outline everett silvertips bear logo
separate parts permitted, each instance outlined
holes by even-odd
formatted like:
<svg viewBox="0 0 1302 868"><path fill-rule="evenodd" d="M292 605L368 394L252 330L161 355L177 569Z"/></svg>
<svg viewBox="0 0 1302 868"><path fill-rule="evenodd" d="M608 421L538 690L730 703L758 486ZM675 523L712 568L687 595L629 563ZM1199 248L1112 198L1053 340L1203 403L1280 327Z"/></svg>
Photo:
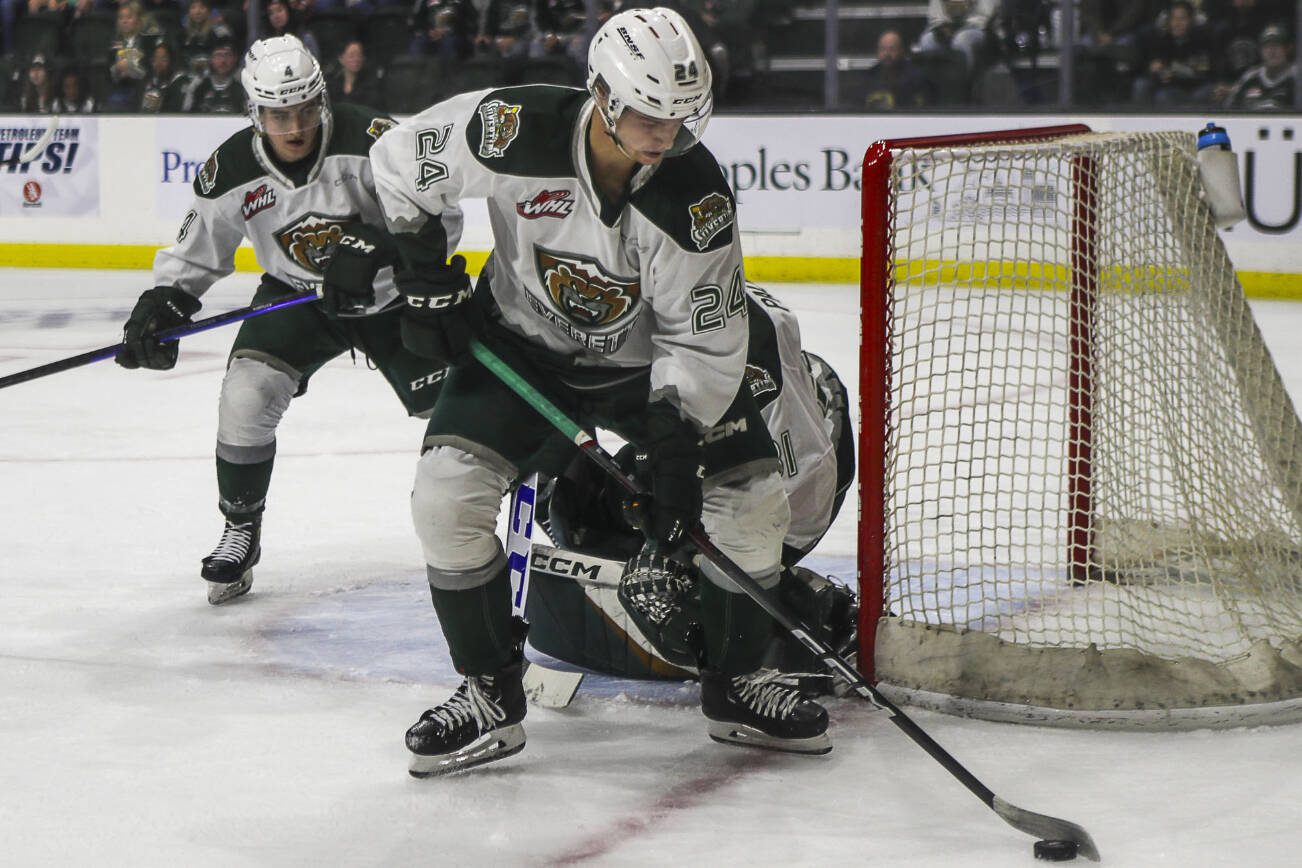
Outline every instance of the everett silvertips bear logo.
<svg viewBox="0 0 1302 868"><path fill-rule="evenodd" d="M322 274L343 234L343 225L358 219L355 215L339 217L322 216L310 213L301 217L292 224L276 232L276 239L289 258L302 268L317 274Z"/></svg>
<svg viewBox="0 0 1302 868"><path fill-rule="evenodd" d="M777 392L778 388L775 379L769 371L763 367L748 362L745 367L744 381L749 387L753 397L758 398L765 394Z"/></svg>
<svg viewBox="0 0 1302 868"><path fill-rule="evenodd" d="M212 192L215 187L217 175L219 167L218 160L218 155L215 150L203 165L202 165L197 174L197 179L201 192L206 195Z"/></svg>
<svg viewBox="0 0 1302 868"><path fill-rule="evenodd" d="M515 104L508 104L498 100L491 100L480 106L479 111L482 125L481 140L478 151L480 157L485 158L501 157L518 135L520 127L519 114L522 106Z"/></svg>
<svg viewBox="0 0 1302 868"><path fill-rule="evenodd" d="M385 133L396 126L396 121L388 118L376 117L371 119L371 123L365 133L372 138L377 140Z"/></svg>
<svg viewBox="0 0 1302 868"><path fill-rule="evenodd" d="M636 307L640 297L640 283L637 278L620 277L606 273L596 261L571 254L554 253L536 247L536 262L540 279L552 303L568 320L586 330L605 330L618 328Z"/></svg>
<svg viewBox="0 0 1302 868"><path fill-rule="evenodd" d="M699 250L704 250L719 233L733 222L733 209L728 197L716 192L708 195L699 201L689 206L689 212L691 219L691 237Z"/></svg>

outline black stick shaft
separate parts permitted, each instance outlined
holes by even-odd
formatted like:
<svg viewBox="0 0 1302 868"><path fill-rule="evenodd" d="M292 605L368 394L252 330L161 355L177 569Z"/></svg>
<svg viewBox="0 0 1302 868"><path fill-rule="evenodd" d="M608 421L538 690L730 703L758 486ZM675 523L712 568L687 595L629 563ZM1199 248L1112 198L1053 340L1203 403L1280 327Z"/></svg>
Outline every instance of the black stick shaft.
<svg viewBox="0 0 1302 868"><path fill-rule="evenodd" d="M185 337L285 308L317 299L315 292L305 292L279 300L238 309L170 329L160 331L157 336L160 341L166 342L177 341ZM117 343L12 374L0 378L0 389L114 357L122 347L123 343Z"/></svg>

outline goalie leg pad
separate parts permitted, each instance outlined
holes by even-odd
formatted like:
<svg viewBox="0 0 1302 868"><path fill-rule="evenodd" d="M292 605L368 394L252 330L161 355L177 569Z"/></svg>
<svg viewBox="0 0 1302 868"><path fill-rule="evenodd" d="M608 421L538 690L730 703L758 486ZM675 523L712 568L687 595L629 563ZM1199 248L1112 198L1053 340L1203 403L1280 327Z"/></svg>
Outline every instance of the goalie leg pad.
<svg viewBox="0 0 1302 868"><path fill-rule="evenodd" d="M705 492L702 522L705 530L719 549L768 590L777 584L783 541L790 525L791 515L784 487L778 472L771 471L711 488ZM702 572L709 581L730 592L741 593L741 589L709 561L702 564Z"/></svg>
<svg viewBox="0 0 1302 868"><path fill-rule="evenodd" d="M256 359L238 357L232 360L223 381L220 395L217 438L219 457L234 464L252 464L269 459L274 453L276 429L298 388L298 378Z"/></svg>
<svg viewBox="0 0 1302 868"><path fill-rule="evenodd" d="M486 465L483 461L454 446L443 445L430 448L418 461L411 502L413 522L431 572L464 573L475 570L499 557L502 551L496 535L497 517L510 479Z"/></svg>

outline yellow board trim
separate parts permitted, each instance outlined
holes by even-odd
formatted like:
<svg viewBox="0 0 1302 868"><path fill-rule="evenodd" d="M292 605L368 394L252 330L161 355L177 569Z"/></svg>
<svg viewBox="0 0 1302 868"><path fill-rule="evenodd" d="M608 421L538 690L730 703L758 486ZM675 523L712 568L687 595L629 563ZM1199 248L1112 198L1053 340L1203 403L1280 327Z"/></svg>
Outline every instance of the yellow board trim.
<svg viewBox="0 0 1302 868"><path fill-rule="evenodd" d="M0 245L0 267L121 269L146 270L151 269L158 246L119 245L8 243ZM747 279L757 283L789 282L810 283L859 283L859 260L849 257L753 256L745 259ZM947 282L951 277L980 275L1023 288L1035 288L1062 283L1061 266L1038 272L1035 263L1002 264L993 262L966 265L940 264L941 278ZM1239 271L1238 276L1247 296L1260 299L1302 300L1302 274ZM261 271L251 248L241 247L235 255L235 270L243 272ZM918 277L927 263L897 264L897 278ZM472 273L480 271L487 257L486 251L463 252Z"/></svg>

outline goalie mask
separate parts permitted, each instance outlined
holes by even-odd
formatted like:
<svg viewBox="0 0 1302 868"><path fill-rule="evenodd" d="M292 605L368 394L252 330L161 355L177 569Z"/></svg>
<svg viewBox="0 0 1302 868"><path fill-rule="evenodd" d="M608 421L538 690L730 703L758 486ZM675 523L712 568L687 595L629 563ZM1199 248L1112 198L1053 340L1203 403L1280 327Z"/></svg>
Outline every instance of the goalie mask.
<svg viewBox="0 0 1302 868"><path fill-rule="evenodd" d="M288 35L259 40L251 45L245 55L241 81L247 95L250 115L255 129L262 135L291 136L307 133L319 127L327 135L330 128L330 111L324 78L319 64L296 36Z"/></svg>
<svg viewBox="0 0 1302 868"><path fill-rule="evenodd" d="M584 455L577 455L561 476L540 486L537 508L540 523L558 547L618 560L626 560L641 550L645 538L626 521L623 508L623 492L606 474ZM627 472L634 472L633 447L627 446L615 456L616 462Z"/></svg>
<svg viewBox="0 0 1302 868"><path fill-rule="evenodd" d="M681 154L697 144L703 134L712 110L711 70L698 42L683 18L675 11L665 8L628 10L613 16L598 30L589 49L587 85L608 131L618 144L616 125L625 112L631 110L654 120L683 121L667 156Z"/></svg>

